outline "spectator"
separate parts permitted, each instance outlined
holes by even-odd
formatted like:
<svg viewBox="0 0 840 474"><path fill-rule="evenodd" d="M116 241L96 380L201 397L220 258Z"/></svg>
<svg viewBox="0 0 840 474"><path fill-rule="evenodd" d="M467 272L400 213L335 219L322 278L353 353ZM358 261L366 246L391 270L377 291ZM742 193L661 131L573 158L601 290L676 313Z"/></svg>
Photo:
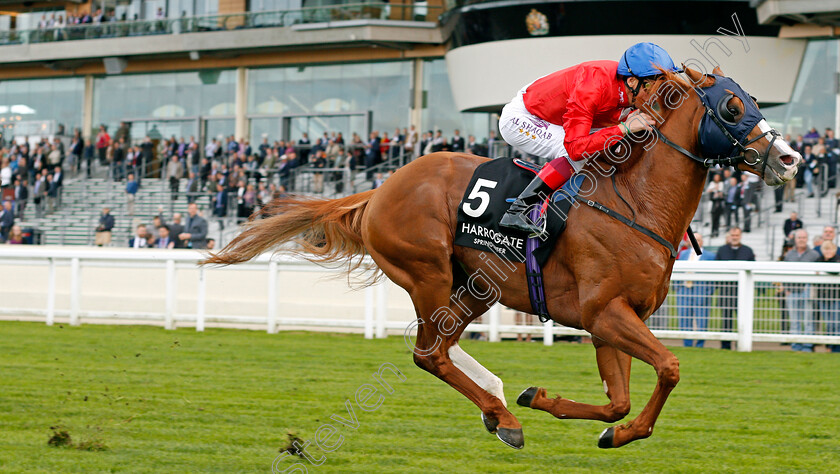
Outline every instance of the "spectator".
<svg viewBox="0 0 840 474"><path fill-rule="evenodd" d="M43 172L36 178L33 191L33 199L36 209L36 217L41 218L44 213L44 207L47 191L46 173Z"/></svg>
<svg viewBox="0 0 840 474"><path fill-rule="evenodd" d="M6 241L7 244L24 244L24 238L21 227L18 225L13 225L10 232L8 239Z"/></svg>
<svg viewBox="0 0 840 474"><path fill-rule="evenodd" d="M835 243L836 233L834 226L829 225L824 227L823 231L820 237L820 245L815 244L814 249L816 251L820 254L821 258L823 256L821 248L822 244L826 242L830 242Z"/></svg>
<svg viewBox="0 0 840 474"><path fill-rule="evenodd" d="M4 242L8 239L10 231L14 224L15 219L11 200L5 200L0 211L0 236Z"/></svg>
<svg viewBox="0 0 840 474"><path fill-rule="evenodd" d="M326 153L321 150L317 150L315 156L312 167L316 170L313 173L313 191L316 193L323 193L324 189L324 173L317 170L327 168L327 162Z"/></svg>
<svg viewBox="0 0 840 474"><path fill-rule="evenodd" d="M790 218L786 219L783 225L783 232L786 240L793 240L792 232L796 230L803 228L804 226L803 222L799 218L797 212L791 212Z"/></svg>
<svg viewBox="0 0 840 474"><path fill-rule="evenodd" d="M726 225L728 229L733 225L732 218L734 213L734 225L738 226L738 209L741 205L740 189L737 178L731 177L729 180L728 187L726 190Z"/></svg>
<svg viewBox="0 0 840 474"><path fill-rule="evenodd" d="M433 152L442 151L445 144L445 139L442 134L442 130L436 130L433 138L430 143L431 147L430 146L430 151L423 153L427 154Z"/></svg>
<svg viewBox="0 0 840 474"><path fill-rule="evenodd" d="M25 181L23 181L19 178L15 180L14 198L15 204L16 216L20 219L24 219L24 214L28 199L29 193L28 188Z"/></svg>
<svg viewBox="0 0 840 474"><path fill-rule="evenodd" d="M183 168L177 156L173 155L170 159L166 169L166 177L169 181L170 192L172 200L177 200L180 180L183 176Z"/></svg>
<svg viewBox="0 0 840 474"><path fill-rule="evenodd" d="M211 199L214 208L213 215L217 217L225 217L227 214L228 195L227 192L222 184L217 184L216 187L215 193Z"/></svg>
<svg viewBox="0 0 840 474"><path fill-rule="evenodd" d="M380 187L384 182L385 178L382 173L376 173L372 188L372 189L376 189Z"/></svg>
<svg viewBox="0 0 840 474"><path fill-rule="evenodd" d="M308 160L311 149L311 142L309 138L307 133L303 133L302 138L298 140L297 145L296 152L300 158L300 164L304 164L308 163Z"/></svg>
<svg viewBox="0 0 840 474"><path fill-rule="evenodd" d="M211 239L207 239L206 250L213 250L215 247L215 239L209 238Z"/></svg>
<svg viewBox="0 0 840 474"><path fill-rule="evenodd" d="M100 217L98 225L95 231L95 245L100 247L109 245L112 237L112 230L115 224L115 219L110 213L110 207L103 207Z"/></svg>
<svg viewBox="0 0 840 474"><path fill-rule="evenodd" d="M380 154L381 160L374 164L378 164L383 161L387 160L390 156L389 152L391 144L391 140L387 132L383 132L382 136L380 140Z"/></svg>
<svg viewBox="0 0 840 474"><path fill-rule="evenodd" d="M126 200L127 216L134 216L135 212L135 205L136 195L139 189L139 185L135 178L134 173L128 173L127 182L125 191L126 195Z"/></svg>
<svg viewBox="0 0 840 474"><path fill-rule="evenodd" d="M787 302L786 306L789 313L790 329L791 334L814 334L814 325L809 304L811 288L810 284L804 283L785 283L785 291ZM814 262L822 260L820 255L808 246L808 233L803 229L797 229L794 234L794 247L785 256L784 261L791 262ZM791 345L794 351L813 352L813 344L805 343L795 343Z"/></svg>
<svg viewBox="0 0 840 474"><path fill-rule="evenodd" d="M166 249L171 249L175 247L175 240L170 238L170 231L169 227L165 225L162 225L157 228L158 232L158 237L155 244L155 248Z"/></svg>
<svg viewBox="0 0 840 474"><path fill-rule="evenodd" d="M817 284L817 304L825 325L825 334L831 336L840 336L840 285L831 283ZM837 245L831 240L825 240L821 247L820 251L823 256L821 261L831 263L840 263L840 255L837 254ZM840 345L828 345L830 352L840 352ZM837 275L837 272L829 272L833 275Z"/></svg>
<svg viewBox="0 0 840 474"><path fill-rule="evenodd" d="M130 239L129 240L128 246L135 249L148 247L148 236L145 224L139 224L136 228L135 236Z"/></svg>
<svg viewBox="0 0 840 474"><path fill-rule="evenodd" d="M679 311L679 320L680 330L685 331L695 330L695 324L697 331L705 331L708 325L708 319L710 307L710 296L715 291L712 283L699 281L685 281L677 286L677 303ZM701 233L695 233L694 235L701 249L701 255L697 255L692 248L686 248L679 254L678 259L686 261L715 260L715 254L709 251L703 251L703 239ZM686 338L683 342L685 347L694 347L703 348L705 340L694 341Z"/></svg>
<svg viewBox="0 0 840 474"><path fill-rule="evenodd" d="M179 234L178 237L186 245L194 249L204 249L207 245L206 235L207 233L207 224L205 219L198 214L198 207L196 203L190 203L188 206L188 212L189 216L185 228L186 232Z"/></svg>
<svg viewBox="0 0 840 474"><path fill-rule="evenodd" d="M125 140L125 137L120 137L113 145L112 153L113 179L116 181L121 181L124 179L126 170L126 158L128 145Z"/></svg>
<svg viewBox="0 0 840 474"><path fill-rule="evenodd" d="M257 191L257 204L261 211L273 198L273 192L271 188L275 185L273 183L268 187L265 182L261 182Z"/></svg>
<svg viewBox="0 0 840 474"><path fill-rule="evenodd" d="M111 144L111 139L107 132L105 125L101 125L98 133L96 139L96 148L98 153L98 157L100 164L104 166L106 163L106 153L108 148Z"/></svg>
<svg viewBox="0 0 840 474"><path fill-rule="evenodd" d="M74 132L74 136L70 146L70 154L71 168L78 174L81 170L82 156L84 152L84 140L81 135L81 131L77 128ZM88 170L88 177L90 177L90 170Z"/></svg>
<svg viewBox="0 0 840 474"><path fill-rule="evenodd" d="M419 136L417 131L414 125L410 125L410 131L404 128L402 133L405 137L405 150L407 154L407 158L409 161L415 159L417 156L417 152L419 148Z"/></svg>
<svg viewBox="0 0 840 474"><path fill-rule="evenodd" d="M755 193L756 184L751 181L747 173L743 173L741 176L741 183L739 184L740 200L744 221L743 232L751 232L751 215L753 208L753 200Z"/></svg>
<svg viewBox="0 0 840 474"><path fill-rule="evenodd" d="M334 164L342 148L334 139L330 139L326 147L325 152L325 156L331 166L336 166Z"/></svg>
<svg viewBox="0 0 840 474"><path fill-rule="evenodd" d="M712 175L712 180L706 189L706 193L709 197L712 204L711 211L711 220L712 222L711 237L716 237L719 235L720 219L724 212L725 204L724 184L721 175L717 173Z"/></svg>
<svg viewBox="0 0 840 474"><path fill-rule="evenodd" d="M373 173L372 168L381 161L381 157L380 140L377 131L370 132L370 139L365 146L365 154L364 165L367 170L366 177L367 180L373 180Z"/></svg>
<svg viewBox="0 0 840 474"><path fill-rule="evenodd" d="M483 156L487 156L488 152L487 147L477 141L474 135L469 135L468 140L466 146L466 152L474 155Z"/></svg>
<svg viewBox="0 0 840 474"><path fill-rule="evenodd" d="M158 234L158 229L165 224L162 214L163 210L163 206L159 206L158 211L158 215L153 216L152 222L151 229L147 229L147 238L152 237L157 240Z"/></svg>
<svg viewBox="0 0 840 474"><path fill-rule="evenodd" d="M3 158L2 163L2 168L0 168L0 188L4 189L12 186L13 182L13 171L11 165L11 161L7 158Z"/></svg>
<svg viewBox="0 0 840 474"><path fill-rule="evenodd" d="M55 137L54 142L50 147L50 152L48 155L48 162L51 167L62 166L65 158L65 154L64 145L57 136Z"/></svg>
<svg viewBox="0 0 840 474"><path fill-rule="evenodd" d="M803 161L804 180L808 191L808 198L814 197L813 179L815 175L819 173L818 165L819 165L818 157L812 153L812 145L805 145L802 155Z"/></svg>
<svg viewBox="0 0 840 474"><path fill-rule="evenodd" d="M742 233L740 228L736 227L732 227L727 234L727 243L719 248L716 255L716 260L723 261L755 261L755 256L753 250L748 246L741 244ZM724 282L719 285L720 290L719 294L718 303L721 309L721 330L725 332L732 332L737 306L737 285L730 282ZM721 341L721 348L727 350L731 350L731 341Z"/></svg>
<svg viewBox="0 0 840 474"><path fill-rule="evenodd" d="M188 179L185 190L187 193L187 203L195 202L198 193L200 192L200 179L196 178L196 173L191 170L188 174Z"/></svg>
<svg viewBox="0 0 840 474"><path fill-rule="evenodd" d="M465 145L464 138L460 135L460 131L456 128L454 131L454 136L452 140L451 147L451 152L465 152Z"/></svg>
<svg viewBox="0 0 840 474"><path fill-rule="evenodd" d="M59 193L59 188L58 184L54 181L54 176L50 174L46 174L47 212L50 213L54 212ZM46 173L46 170L43 171Z"/></svg>
<svg viewBox="0 0 840 474"><path fill-rule="evenodd" d="M257 206L257 192L255 186L252 184L247 184L245 192L243 197L244 205L244 213L246 218L251 216L255 210Z"/></svg>
<svg viewBox="0 0 840 474"><path fill-rule="evenodd" d="M215 157L217 152L220 148L220 145L216 138L212 138L210 143L205 146L205 158L211 159Z"/></svg>
<svg viewBox="0 0 840 474"><path fill-rule="evenodd" d="M174 213L172 217L172 223L168 224L169 235L173 237L172 239L174 243L174 248L184 248L184 242L176 237L184 232L184 227L182 223L182 215L179 213Z"/></svg>
<svg viewBox="0 0 840 474"><path fill-rule="evenodd" d="M61 166L55 166L53 176L53 181L55 185L56 189L56 197L58 204L60 204L63 191L64 178Z"/></svg>

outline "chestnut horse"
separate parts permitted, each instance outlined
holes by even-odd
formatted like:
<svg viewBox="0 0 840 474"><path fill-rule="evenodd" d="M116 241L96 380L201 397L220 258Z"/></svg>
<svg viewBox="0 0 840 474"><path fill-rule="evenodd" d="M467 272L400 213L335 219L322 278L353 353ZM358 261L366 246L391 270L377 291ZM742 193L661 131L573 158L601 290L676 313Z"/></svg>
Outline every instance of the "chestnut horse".
<svg viewBox="0 0 840 474"><path fill-rule="evenodd" d="M524 447L521 425L507 407L501 380L463 351L457 343L465 327L497 301L518 311L532 312L523 263L508 278L488 283L489 269L514 265L477 250L454 245L457 209L476 167L489 159L470 155L441 152L421 157L398 170L380 188L334 200L288 197L275 202L269 218L251 220L231 243L203 263L227 265L244 262L293 240L300 244L307 258L318 263L356 262L367 253L385 275L410 294L419 320L413 357L416 364L455 388L480 408L485 427L511 447ZM543 267L547 309L552 319L561 325L589 331L596 350L596 359L609 403L597 406L558 397L549 399L544 388L528 388L519 396L518 403L566 419L592 419L611 423L623 419L630 410L629 385L631 356L654 367L658 382L648 403L635 420L605 429L599 439L599 447L617 447L651 435L656 419L680 377L678 360L651 332L644 322L666 298L674 259L664 245L597 210L582 204L571 209L565 230ZM626 138L620 143L630 145L629 157L614 166L615 186L599 172L590 173L596 185L587 197L628 215L633 211L639 223L677 247L694 214L704 189L707 168L702 162L698 128L706 111L696 88L712 86L716 78L687 69L688 82L680 76L669 73L642 91L645 110L655 111L662 119L658 126L662 139L653 143L653 134L638 143ZM764 151L762 159L741 161L739 168L759 174L771 186L794 178L800 158L762 119L745 137ZM750 107L735 94L725 100L727 118L735 121ZM668 86L685 96L681 106L671 108L660 93ZM485 276L483 283L469 276L481 270Z"/></svg>

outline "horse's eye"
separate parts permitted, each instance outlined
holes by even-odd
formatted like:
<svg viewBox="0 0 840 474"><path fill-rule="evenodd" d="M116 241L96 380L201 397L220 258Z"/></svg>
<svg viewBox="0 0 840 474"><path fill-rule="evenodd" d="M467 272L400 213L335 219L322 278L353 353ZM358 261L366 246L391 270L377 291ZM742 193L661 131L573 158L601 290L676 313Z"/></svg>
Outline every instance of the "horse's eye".
<svg viewBox="0 0 840 474"><path fill-rule="evenodd" d="M727 123L734 125L743 117L743 111L738 107L736 98L733 96L729 96L721 101L718 107L718 114L721 120Z"/></svg>

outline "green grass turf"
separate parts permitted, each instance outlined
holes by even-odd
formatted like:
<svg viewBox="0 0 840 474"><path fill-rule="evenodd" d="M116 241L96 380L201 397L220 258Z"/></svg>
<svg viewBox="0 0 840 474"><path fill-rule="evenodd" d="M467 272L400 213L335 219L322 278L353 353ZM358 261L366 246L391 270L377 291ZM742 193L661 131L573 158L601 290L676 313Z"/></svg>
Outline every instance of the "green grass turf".
<svg viewBox="0 0 840 474"><path fill-rule="evenodd" d="M415 367L402 336L367 342L358 335L288 332L270 336L264 332L212 329L200 334L189 328L170 332L156 327L87 325L80 327L2 321L0 331L0 471L83 472L268 472L291 431L306 441L334 414L348 416L344 404L383 362L392 362L405 373L405 382L390 380L395 390L375 412L354 409L359 425L356 431L333 422L344 437L343 445L329 454L310 447L314 456L326 455L326 462L308 472L550 472L562 470L610 472L840 472L840 359L837 354L776 352L738 353L709 349L673 349L681 361L682 380L665 407L652 437L613 451L597 449L597 436L608 425L586 420L557 420L547 414L514 405L518 392L534 384L582 402L601 403L605 401L591 345L559 343L551 348L533 343L463 341L463 348L504 380L506 397L524 427L526 446L522 451L510 449L484 430L476 407L444 383ZM634 361L631 389L634 417L648 400L655 380L651 367ZM74 443L88 442L108 448L102 452L47 445L55 425L68 432Z"/></svg>

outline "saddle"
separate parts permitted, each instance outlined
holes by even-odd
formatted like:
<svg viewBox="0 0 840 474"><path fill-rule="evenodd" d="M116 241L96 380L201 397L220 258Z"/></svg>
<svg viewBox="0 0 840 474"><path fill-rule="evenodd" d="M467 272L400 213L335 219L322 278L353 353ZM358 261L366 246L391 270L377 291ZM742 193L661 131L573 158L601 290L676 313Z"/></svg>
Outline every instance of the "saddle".
<svg viewBox="0 0 840 474"><path fill-rule="evenodd" d="M458 217L454 244L492 253L503 259L514 262L525 263L533 313L538 315L543 322L550 319L546 308L541 268L547 260L559 237L565 229L570 210L583 182L584 177L580 175L575 176L546 200L541 207L535 207L528 217L543 228L544 232L537 236L530 236L524 232L498 226L499 221L512 202L540 170L540 166L517 159L499 158L477 166L458 208Z"/></svg>

